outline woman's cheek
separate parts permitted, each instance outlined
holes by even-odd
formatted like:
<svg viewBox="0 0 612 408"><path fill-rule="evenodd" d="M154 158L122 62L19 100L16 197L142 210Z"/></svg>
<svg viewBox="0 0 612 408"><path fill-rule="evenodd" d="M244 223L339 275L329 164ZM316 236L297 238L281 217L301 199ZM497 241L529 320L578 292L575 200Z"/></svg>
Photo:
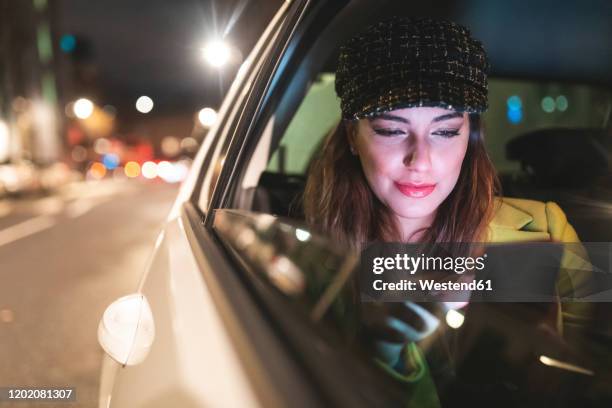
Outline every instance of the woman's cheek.
<svg viewBox="0 0 612 408"><path fill-rule="evenodd" d="M386 149L371 149L366 158L368 168L368 172L380 182L385 179L390 178L394 174L394 170L396 166L395 162L397 161L392 152L386 151Z"/></svg>
<svg viewBox="0 0 612 408"><path fill-rule="evenodd" d="M435 159L433 161L437 180L444 180L453 184L452 188L458 179L466 151L466 146L460 144L454 149L450 149L442 153L436 155Z"/></svg>

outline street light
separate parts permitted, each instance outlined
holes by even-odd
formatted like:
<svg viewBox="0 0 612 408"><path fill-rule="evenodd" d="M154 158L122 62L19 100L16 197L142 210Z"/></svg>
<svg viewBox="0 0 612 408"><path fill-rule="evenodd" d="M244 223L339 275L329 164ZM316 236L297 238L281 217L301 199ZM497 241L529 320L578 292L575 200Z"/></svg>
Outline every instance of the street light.
<svg viewBox="0 0 612 408"><path fill-rule="evenodd" d="M198 119L202 126L206 128L208 128L212 126L215 122L217 118L217 112L213 109L208 107L200 110L198 114Z"/></svg>
<svg viewBox="0 0 612 408"><path fill-rule="evenodd" d="M91 116L94 110L94 106L93 102L88 99L84 98L80 98L75 102L73 107L73 111L76 117L80 119L86 119Z"/></svg>
<svg viewBox="0 0 612 408"><path fill-rule="evenodd" d="M136 104L136 109L140 112L145 114L150 112L153 109L154 105L153 101L150 97L146 96L141 96L137 99Z"/></svg>
<svg viewBox="0 0 612 408"><path fill-rule="evenodd" d="M231 52L228 44L220 40L214 40L207 43L202 50L204 59L211 65L218 68L223 66L229 61Z"/></svg>

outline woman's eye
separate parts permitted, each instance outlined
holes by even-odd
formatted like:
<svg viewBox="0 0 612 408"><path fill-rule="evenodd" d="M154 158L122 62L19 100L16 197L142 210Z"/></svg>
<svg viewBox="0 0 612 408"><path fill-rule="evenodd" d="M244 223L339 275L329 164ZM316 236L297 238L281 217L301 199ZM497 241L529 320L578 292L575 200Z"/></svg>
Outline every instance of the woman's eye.
<svg viewBox="0 0 612 408"><path fill-rule="evenodd" d="M432 133L433 135L448 138L454 137L459 135L459 129L442 129L436 131Z"/></svg>
<svg viewBox="0 0 612 408"><path fill-rule="evenodd" d="M406 133L402 130L396 129L391 129L373 128L374 132L379 135L384 136L394 136L403 135Z"/></svg>

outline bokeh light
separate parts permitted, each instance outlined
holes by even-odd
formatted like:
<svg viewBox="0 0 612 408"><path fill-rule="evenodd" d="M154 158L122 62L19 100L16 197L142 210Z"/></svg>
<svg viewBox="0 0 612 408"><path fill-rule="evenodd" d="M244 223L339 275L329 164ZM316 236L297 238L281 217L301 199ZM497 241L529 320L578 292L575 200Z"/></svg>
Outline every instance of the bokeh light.
<svg viewBox="0 0 612 408"><path fill-rule="evenodd" d="M170 158L179 154L181 149L180 142L177 137L171 136L167 136L162 139L161 146L162 153Z"/></svg>
<svg viewBox="0 0 612 408"><path fill-rule="evenodd" d="M523 117L523 113L522 108L523 106L521 98L517 95L513 95L508 98L506 102L507 106L507 117L510 123L517 124L521 122Z"/></svg>
<svg viewBox="0 0 612 408"><path fill-rule="evenodd" d="M76 47L76 37L70 34L66 34L60 37L60 49L65 52L69 53L74 51Z"/></svg>
<svg viewBox="0 0 612 408"><path fill-rule="evenodd" d="M80 98L74 103L73 108L75 116L80 119L86 119L92 115L94 108L93 102L88 99L84 98Z"/></svg>
<svg viewBox="0 0 612 408"><path fill-rule="evenodd" d="M548 113L550 113L554 112L555 108L555 101L552 97L548 96L547 96L543 98L541 102L541 106L544 111Z"/></svg>
<svg viewBox="0 0 612 408"><path fill-rule="evenodd" d="M71 154L72 159L76 162L84 162L87 157L87 150L84 146L77 145L72 149Z"/></svg>
<svg viewBox="0 0 612 408"><path fill-rule="evenodd" d="M157 168L158 176L165 181L169 183L173 183L179 181L177 177L176 178L176 173L173 166L170 162L166 161L162 161L158 163Z"/></svg>
<svg viewBox="0 0 612 408"><path fill-rule="evenodd" d="M507 105L509 109L514 110L520 110L522 107L522 102L521 98L517 95L512 95L514 96L510 96L507 100Z"/></svg>
<svg viewBox="0 0 612 408"><path fill-rule="evenodd" d="M523 114L521 109L513 110L515 109L508 109L507 113L507 117L510 123L515 124L517 124L521 122L523 117Z"/></svg>
<svg viewBox="0 0 612 408"><path fill-rule="evenodd" d="M142 165L141 172L143 176L144 177L148 179L152 179L156 178L158 174L157 167L156 163L149 161L147 161Z"/></svg>
<svg viewBox="0 0 612 408"><path fill-rule="evenodd" d="M208 43L203 49L203 56L207 63L215 67L221 67L226 64L229 60L230 56L230 49L228 45L224 42L219 40L215 40Z"/></svg>
<svg viewBox="0 0 612 408"><path fill-rule="evenodd" d="M309 240L311 236L311 235L308 231L298 228L297 228L295 232L296 238L300 241L304 242Z"/></svg>
<svg viewBox="0 0 612 408"><path fill-rule="evenodd" d="M210 127L216 122L217 118L217 113L214 109L207 107L202 109L201 109L198 114L198 119L200 123L203 127L208 128Z"/></svg>
<svg viewBox="0 0 612 408"><path fill-rule="evenodd" d="M153 100L149 97L143 95L138 98L135 105L137 110L140 112L145 114L150 112L153 108L154 104Z"/></svg>
<svg viewBox="0 0 612 408"><path fill-rule="evenodd" d="M102 161L104 165L108 170L112 170L116 169L119 165L120 161L120 159L118 155L114 153L109 153L104 155Z"/></svg>
<svg viewBox="0 0 612 408"><path fill-rule="evenodd" d="M98 138L94 143L94 150L97 154L102 155L107 154L111 147L111 144L109 140L105 138Z"/></svg>
<svg viewBox="0 0 612 408"><path fill-rule="evenodd" d="M446 314L446 322L448 326L454 329L459 329L457 328L461 327L464 322L464 315L459 312L455 310L451 309Z"/></svg>
<svg viewBox="0 0 612 408"><path fill-rule="evenodd" d="M135 178L139 176L140 174L140 166L137 162L133 161L130 161L125 164L124 171L125 175L130 178Z"/></svg>
<svg viewBox="0 0 612 408"><path fill-rule="evenodd" d="M558 110L562 112L567 110L568 108L568 102L567 98L563 95L561 95L556 98L556 106Z"/></svg>
<svg viewBox="0 0 612 408"><path fill-rule="evenodd" d="M105 177L106 173L106 168L103 164L99 162L96 162L91 165L87 175L88 177L86 178L92 179L99 180Z"/></svg>
<svg viewBox="0 0 612 408"><path fill-rule="evenodd" d="M192 153L196 151L198 147L198 143L196 139L192 137L187 137L183 139L182 139L180 143L180 145L181 149L187 152Z"/></svg>

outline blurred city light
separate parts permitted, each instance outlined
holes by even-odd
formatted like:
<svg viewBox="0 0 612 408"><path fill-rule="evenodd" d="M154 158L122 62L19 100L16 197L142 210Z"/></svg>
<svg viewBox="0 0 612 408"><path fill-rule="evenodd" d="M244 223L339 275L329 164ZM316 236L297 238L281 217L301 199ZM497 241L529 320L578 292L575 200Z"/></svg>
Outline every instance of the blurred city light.
<svg viewBox="0 0 612 408"><path fill-rule="evenodd" d="M221 67L226 64L229 60L230 56L230 49L228 45L224 42L220 40L214 40L205 45L202 51L204 59L211 65L215 67Z"/></svg>
<svg viewBox="0 0 612 408"><path fill-rule="evenodd" d="M10 147L9 130L8 126L4 121L0 120L0 162L6 161L8 159Z"/></svg>
<svg viewBox="0 0 612 408"><path fill-rule="evenodd" d="M196 151L198 147L198 143L195 138L191 137L187 137L180 141L180 147L187 152L194 152Z"/></svg>
<svg viewBox="0 0 612 408"><path fill-rule="evenodd" d="M203 127L208 128L212 126L216 121L217 117L217 113L214 109L207 107L202 109L201 109L198 114L198 119L199 121Z"/></svg>
<svg viewBox="0 0 612 408"><path fill-rule="evenodd" d="M170 158L179 154L181 149L180 142L177 137L171 136L167 136L162 139L161 146L162 153Z"/></svg>
<svg viewBox="0 0 612 408"><path fill-rule="evenodd" d="M521 122L523 117L522 110L518 109L519 110L508 109L507 113L507 117L510 123L515 124L517 124Z"/></svg>
<svg viewBox="0 0 612 408"><path fill-rule="evenodd" d="M464 321L464 315L459 312L455 310L451 309L446 314L446 321L449 327L456 329L457 329L463 325Z"/></svg>
<svg viewBox="0 0 612 408"><path fill-rule="evenodd" d="M174 183L179 181L178 177L173 165L167 161L160 161L157 166L157 171L160 178L169 183Z"/></svg>
<svg viewBox="0 0 612 408"><path fill-rule="evenodd" d="M523 117L522 106L522 102L521 98L517 95L511 95L507 100L507 117L510 123L517 124L521 122Z"/></svg>
<svg viewBox="0 0 612 408"><path fill-rule="evenodd" d="M93 102L88 99L84 98L80 98L74 103L73 108L74 113L78 119L86 119L92 115L94 108Z"/></svg>
<svg viewBox="0 0 612 408"><path fill-rule="evenodd" d="M130 178L135 178L139 176L140 174L140 166L137 162L133 161L130 161L125 164L124 171L126 176Z"/></svg>
<svg viewBox="0 0 612 408"><path fill-rule="evenodd" d="M521 98L517 95L512 95L514 96L510 96L507 100L507 104L508 108L514 110L518 110L522 108L522 102Z"/></svg>
<svg viewBox="0 0 612 408"><path fill-rule="evenodd" d="M311 235L308 231L298 228L297 228L295 232L296 238L300 241L304 242L309 240L311 236Z"/></svg>
<svg viewBox="0 0 612 408"><path fill-rule="evenodd" d="M141 170L143 177L147 178L148 179L152 179L156 178L158 174L157 167L156 163L150 161L146 161L142 166Z"/></svg>
<svg viewBox="0 0 612 408"><path fill-rule="evenodd" d="M109 140L105 138L98 138L94 143L94 150L97 154L102 155L107 154L111 147L111 144Z"/></svg>
<svg viewBox="0 0 612 408"><path fill-rule="evenodd" d="M116 169L119 165L120 161L120 159L118 155L113 153L109 153L104 155L102 161L104 165L108 170L112 170Z"/></svg>
<svg viewBox="0 0 612 408"><path fill-rule="evenodd" d="M103 178L106 174L106 168L103 164L99 162L94 162L91 166L88 172L87 173L87 178L90 179L99 180Z"/></svg>
<svg viewBox="0 0 612 408"><path fill-rule="evenodd" d="M548 96L547 96L543 98L541 102L541 106L544 111L548 113L552 113L555 109L555 101L552 97Z"/></svg>
<svg viewBox="0 0 612 408"><path fill-rule="evenodd" d="M153 109L154 105L153 101L150 97L146 96L143 95L138 98L136 102L136 109L140 112L145 114L150 112Z"/></svg>
<svg viewBox="0 0 612 408"><path fill-rule="evenodd" d="M76 162L84 162L87 157L87 150L84 146L76 145L72 150L71 155L72 159Z"/></svg>
<svg viewBox="0 0 612 408"><path fill-rule="evenodd" d="M76 38L74 35L68 34L64 34L60 39L60 49L65 52L69 53L74 51L76 47Z"/></svg>
<svg viewBox="0 0 612 408"><path fill-rule="evenodd" d="M182 181L185 180L188 174L189 170L189 164L192 162L189 160L180 160L182 161L175 162L174 165L175 170L178 181Z"/></svg>
<svg viewBox="0 0 612 408"><path fill-rule="evenodd" d="M561 95L556 98L556 106L558 110L562 112L567 110L568 106L568 102L567 98L563 95Z"/></svg>

